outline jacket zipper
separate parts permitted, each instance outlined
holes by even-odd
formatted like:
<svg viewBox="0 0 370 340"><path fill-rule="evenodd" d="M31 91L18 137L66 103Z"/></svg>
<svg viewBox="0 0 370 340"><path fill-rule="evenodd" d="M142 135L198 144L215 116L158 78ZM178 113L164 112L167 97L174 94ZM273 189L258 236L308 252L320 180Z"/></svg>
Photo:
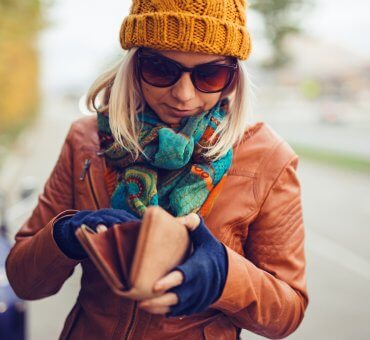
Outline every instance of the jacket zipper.
<svg viewBox="0 0 370 340"><path fill-rule="evenodd" d="M95 192L93 182L92 180L90 171L91 159L86 159L80 176L80 180L83 181L86 176L89 184L90 192L92 196L95 206L95 207L98 211L99 207L99 204ZM132 314L126 334L124 338L126 340L128 340L132 338L132 334L134 330L136 323L137 304L138 304L135 300L133 306Z"/></svg>
<svg viewBox="0 0 370 340"><path fill-rule="evenodd" d="M82 182L83 181L86 175L86 173L90 166L91 162L91 160L90 159L86 159L84 163L84 165L79 178Z"/></svg>
<svg viewBox="0 0 370 340"><path fill-rule="evenodd" d="M97 210L99 209L99 205L97 197L95 191L90 171L91 159L86 159L82 170L80 176L80 180L83 181L86 176L88 181L91 196L92 196L96 211Z"/></svg>
<svg viewBox="0 0 370 340"><path fill-rule="evenodd" d="M136 322L136 320L137 304L138 304L135 300L134 303L133 308L132 315L126 334L124 338L125 340L129 340L132 338L132 334L134 330Z"/></svg>

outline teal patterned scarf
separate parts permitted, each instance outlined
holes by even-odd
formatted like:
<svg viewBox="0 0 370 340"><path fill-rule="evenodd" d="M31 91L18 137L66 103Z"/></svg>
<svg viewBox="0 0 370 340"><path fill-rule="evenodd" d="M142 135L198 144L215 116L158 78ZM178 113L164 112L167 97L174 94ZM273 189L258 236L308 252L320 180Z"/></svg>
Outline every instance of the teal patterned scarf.
<svg viewBox="0 0 370 340"><path fill-rule="evenodd" d="M212 109L190 117L182 119L178 127L170 127L162 121L158 117L150 107L146 106L144 111L137 114L142 126L139 136L139 143L143 149L145 155L141 154L138 159L134 160L129 152L114 141L109 125L109 116L98 113L98 126L101 148L108 166L112 167L117 173L117 184L111 199L112 208L123 209L139 217L143 216L146 207L150 205L159 205L175 216L182 216L192 212L198 212L214 187L218 184L231 166L232 158L232 148L224 156L216 161L210 161L202 157L202 147L212 145L216 142L217 136L212 143L210 138L217 127L226 115L229 102L227 98L216 104Z"/></svg>

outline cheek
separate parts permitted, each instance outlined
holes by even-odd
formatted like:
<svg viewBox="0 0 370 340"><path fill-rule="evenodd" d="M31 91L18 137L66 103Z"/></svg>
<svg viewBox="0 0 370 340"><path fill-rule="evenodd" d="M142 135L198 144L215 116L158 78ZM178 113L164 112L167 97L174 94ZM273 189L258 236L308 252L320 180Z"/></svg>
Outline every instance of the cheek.
<svg viewBox="0 0 370 340"><path fill-rule="evenodd" d="M142 94L144 99L150 106L154 108L156 105L160 103L163 98L166 94L167 90L163 88L154 87L148 84L141 80L141 84Z"/></svg>
<svg viewBox="0 0 370 340"><path fill-rule="evenodd" d="M221 98L221 93L215 93L211 94L201 93L200 96L201 101L202 99L203 105L203 109L206 110L211 109Z"/></svg>
<svg viewBox="0 0 370 340"><path fill-rule="evenodd" d="M150 103L151 98L153 98L154 97L150 95L151 92L147 84L142 81L141 80L141 84L142 94L144 99L149 105Z"/></svg>

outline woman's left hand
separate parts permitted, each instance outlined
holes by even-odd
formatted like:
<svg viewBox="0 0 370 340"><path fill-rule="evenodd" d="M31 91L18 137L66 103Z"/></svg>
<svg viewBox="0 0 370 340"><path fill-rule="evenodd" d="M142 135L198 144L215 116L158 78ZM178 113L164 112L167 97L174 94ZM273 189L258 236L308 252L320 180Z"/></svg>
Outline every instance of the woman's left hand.
<svg viewBox="0 0 370 340"><path fill-rule="evenodd" d="M157 314L167 314L170 310L170 306L178 304L178 298L176 294L172 292L165 292L172 288L180 285L183 281L183 275L180 271L176 270L170 273L155 283L154 292L164 292L164 294L154 298L141 301L139 307L145 310L150 313Z"/></svg>
<svg viewBox="0 0 370 340"><path fill-rule="evenodd" d="M224 246L210 232L199 215L192 213L177 219L188 228L190 237L193 243L194 251L184 264L180 265L167 275L156 282L153 289L158 293L163 292L163 294L154 298L141 301L139 307L153 314L165 314L169 316L189 315L195 313L203 311L221 295L226 280L227 270L227 255Z"/></svg>

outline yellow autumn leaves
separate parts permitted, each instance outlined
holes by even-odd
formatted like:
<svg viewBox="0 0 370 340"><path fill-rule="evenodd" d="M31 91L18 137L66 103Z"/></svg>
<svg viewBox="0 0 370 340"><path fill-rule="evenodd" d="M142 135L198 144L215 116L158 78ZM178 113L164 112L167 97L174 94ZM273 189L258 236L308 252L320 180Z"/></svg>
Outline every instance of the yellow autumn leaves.
<svg viewBox="0 0 370 340"><path fill-rule="evenodd" d="M39 74L38 56L36 48L36 35L41 26L41 17L39 0L0 0L0 136L9 135L14 134L32 118L37 111L39 99L38 72Z"/></svg>

